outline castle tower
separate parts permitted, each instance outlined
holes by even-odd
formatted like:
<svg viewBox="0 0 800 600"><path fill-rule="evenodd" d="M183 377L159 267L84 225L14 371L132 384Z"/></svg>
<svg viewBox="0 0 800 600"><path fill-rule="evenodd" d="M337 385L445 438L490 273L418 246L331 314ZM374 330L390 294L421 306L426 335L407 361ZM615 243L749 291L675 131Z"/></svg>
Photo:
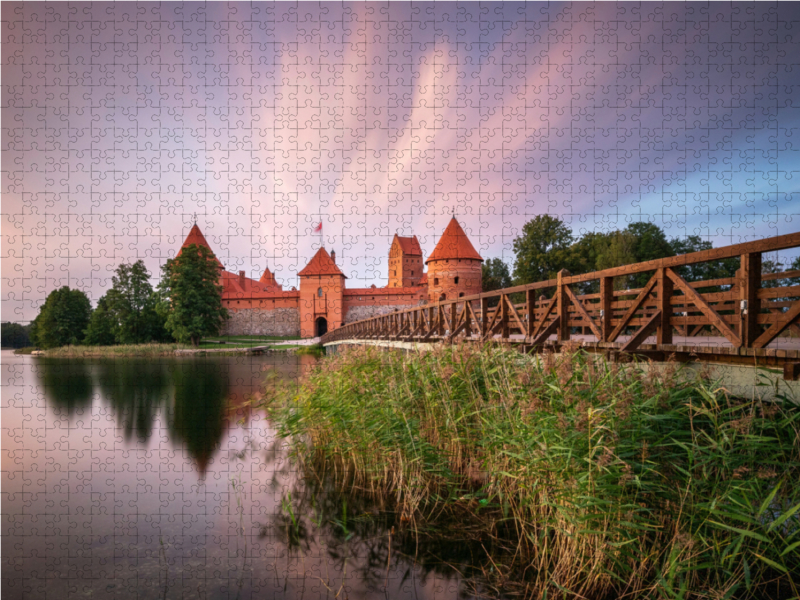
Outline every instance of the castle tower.
<svg viewBox="0 0 800 600"><path fill-rule="evenodd" d="M482 288L481 264L484 260L476 251L457 220L453 217L442 235L433 252L425 262L428 267L427 277L429 301L449 300L480 293Z"/></svg>
<svg viewBox="0 0 800 600"><path fill-rule="evenodd" d="M224 268L221 262L217 258L201 231L196 222L191 229L180 249L178 252L177 256L179 256L182 250L192 245L202 246L211 251L220 269Z"/></svg>
<svg viewBox="0 0 800 600"><path fill-rule="evenodd" d="M298 273L300 280L299 309L301 337L316 337L341 326L343 318L343 294L346 276L338 267L324 248L320 248L304 269Z"/></svg>
<svg viewBox="0 0 800 600"><path fill-rule="evenodd" d="M408 237L402 237L395 234L390 248L389 259L389 282L388 287L413 287L419 285L423 270L422 253L420 245L416 236Z"/></svg>

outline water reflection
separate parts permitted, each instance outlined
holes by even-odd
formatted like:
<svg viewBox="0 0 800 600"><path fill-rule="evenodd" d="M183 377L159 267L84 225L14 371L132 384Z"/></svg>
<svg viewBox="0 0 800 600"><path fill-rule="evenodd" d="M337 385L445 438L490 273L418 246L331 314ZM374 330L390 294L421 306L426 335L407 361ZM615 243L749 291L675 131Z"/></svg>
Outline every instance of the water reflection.
<svg viewBox="0 0 800 600"><path fill-rule="evenodd" d="M192 361L180 365L172 373L175 386L174 403L168 419L168 428L174 444L182 444L195 463L201 476L205 476L211 459L221 440L226 423L224 418L229 388L227 369L218 362Z"/></svg>
<svg viewBox="0 0 800 600"><path fill-rule="evenodd" d="M48 359L41 359L36 366L40 388L52 405L70 417L83 413L92 403L93 383L88 364L84 361L75 361Z"/></svg>
<svg viewBox="0 0 800 600"><path fill-rule="evenodd" d="M451 553L439 539L420 551L390 510L365 498L343 496L323 483L303 479L262 412L250 408L244 401L260 389L268 372L294 382L316 361L312 356L274 355L259 357L87 360L39 359L2 352L2 532L0 553L3 598L265 598L412 598L447 599L465 596L458 574L447 563L456 564L469 554L460 531Z"/></svg>
<svg viewBox="0 0 800 600"><path fill-rule="evenodd" d="M139 441L145 442L150 439L157 415L177 390L173 391L173 382L165 364L160 361L150 361L138 359L102 360L94 363L100 397L113 408L125 441L129 443L136 437Z"/></svg>

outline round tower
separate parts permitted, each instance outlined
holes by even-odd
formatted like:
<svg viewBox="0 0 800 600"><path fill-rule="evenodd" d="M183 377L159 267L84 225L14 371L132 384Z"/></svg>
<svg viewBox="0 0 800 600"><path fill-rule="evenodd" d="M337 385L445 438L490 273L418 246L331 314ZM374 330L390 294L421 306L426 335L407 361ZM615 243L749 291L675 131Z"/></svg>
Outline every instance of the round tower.
<svg viewBox="0 0 800 600"><path fill-rule="evenodd" d="M427 272L428 292L429 301L451 300L480 293L482 289L482 283L481 264L484 260L476 251L457 220L453 217L444 232L432 253L425 262L428 268Z"/></svg>

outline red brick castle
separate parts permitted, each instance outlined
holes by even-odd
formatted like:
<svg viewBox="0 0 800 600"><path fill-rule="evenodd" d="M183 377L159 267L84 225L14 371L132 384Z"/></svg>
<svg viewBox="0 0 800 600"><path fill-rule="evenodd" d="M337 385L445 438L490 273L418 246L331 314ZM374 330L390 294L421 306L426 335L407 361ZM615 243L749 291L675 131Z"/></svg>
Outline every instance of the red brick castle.
<svg viewBox="0 0 800 600"><path fill-rule="evenodd" d="M481 258L454 216L433 251L423 265L422 251L417 237L394 236L389 253L389 277L387 286L347 289L347 278L335 263L335 252L328 253L324 247L319 249L309 262L298 274L300 281L299 289L283 290L267 267L258 281L246 277L244 270L236 274L226 271L218 259L224 304L230 315L222 333L226 335L270 335L315 337L346 323L426 303L481 293ZM181 248L194 244L211 249L196 223L186 238Z"/></svg>

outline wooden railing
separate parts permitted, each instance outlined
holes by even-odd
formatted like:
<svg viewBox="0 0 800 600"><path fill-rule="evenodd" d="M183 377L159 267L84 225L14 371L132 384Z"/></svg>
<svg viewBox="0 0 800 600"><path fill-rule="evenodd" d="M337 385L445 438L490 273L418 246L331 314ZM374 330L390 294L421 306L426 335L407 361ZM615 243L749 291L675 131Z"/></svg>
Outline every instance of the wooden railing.
<svg viewBox="0 0 800 600"><path fill-rule="evenodd" d="M763 286L762 282L800 278L800 271L761 275L761 253L800 247L800 232L766 239L584 274L572 275L563 269L555 279L426 305L347 324L322 336L322 344L345 340L383 340L424 342L466 340L512 342L536 348L549 344L558 345L577 336L594 348L627 352L682 352L737 356L769 356L780 359L800 360L800 336L795 335L798 343L784 350L765 349L788 328L800 334L800 285ZM679 273L679 267L736 258L740 261L735 277L688 282ZM614 282L628 281L636 274L649 274L647 282L642 288L614 290ZM573 288L593 282L597 292L578 294ZM643 342L655 335L655 345ZM676 335L682 339L683 345L673 343Z"/></svg>

